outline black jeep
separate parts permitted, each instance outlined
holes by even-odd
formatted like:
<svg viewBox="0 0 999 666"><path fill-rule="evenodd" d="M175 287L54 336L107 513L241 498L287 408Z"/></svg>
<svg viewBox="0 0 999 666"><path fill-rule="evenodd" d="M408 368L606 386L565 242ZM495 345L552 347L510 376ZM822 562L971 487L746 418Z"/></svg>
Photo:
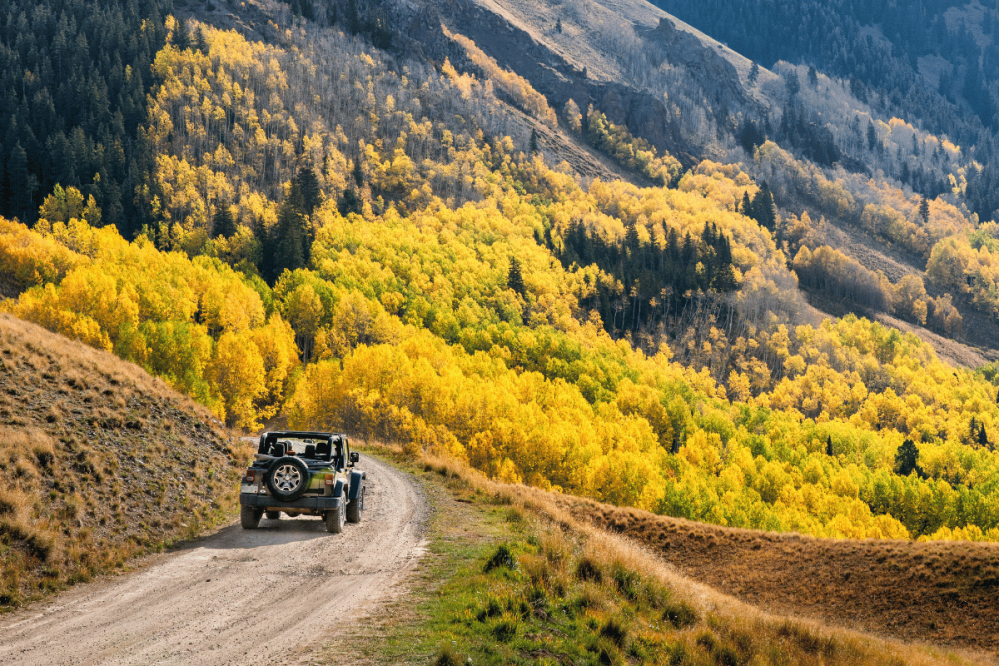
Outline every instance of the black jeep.
<svg viewBox="0 0 999 666"><path fill-rule="evenodd" d="M304 514L324 517L329 532L341 533L345 521L359 523L364 507L366 472L351 469L359 460L359 453L351 452L347 436L337 433L282 431L262 433L255 459L243 477L240 494L241 524L244 529L255 529L263 515L272 520L279 520L281 512L293 517Z"/></svg>

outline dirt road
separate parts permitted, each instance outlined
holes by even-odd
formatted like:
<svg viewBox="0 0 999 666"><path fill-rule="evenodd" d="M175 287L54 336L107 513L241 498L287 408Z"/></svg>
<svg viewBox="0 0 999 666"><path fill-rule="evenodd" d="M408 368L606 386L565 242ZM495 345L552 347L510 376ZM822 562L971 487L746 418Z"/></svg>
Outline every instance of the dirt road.
<svg viewBox="0 0 999 666"><path fill-rule="evenodd" d="M0 665L67 664L177 664L194 665L297 664L307 660L309 649L335 635L344 622L355 622L379 601L393 594L423 553L422 532L428 509L418 489L410 477L364 454L358 468L368 471L366 507L361 524L348 524L341 535L328 534L319 518L262 520L258 531L244 531L236 524L164 557L134 574L80 586L45 602L0 619Z"/></svg>

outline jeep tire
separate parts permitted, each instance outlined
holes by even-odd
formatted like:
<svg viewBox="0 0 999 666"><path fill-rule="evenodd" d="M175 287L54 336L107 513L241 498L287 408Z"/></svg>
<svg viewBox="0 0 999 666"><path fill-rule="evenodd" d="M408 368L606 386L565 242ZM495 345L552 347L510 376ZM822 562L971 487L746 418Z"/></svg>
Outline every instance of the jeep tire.
<svg viewBox="0 0 999 666"><path fill-rule="evenodd" d="M360 523L364 507L364 503L366 488L366 484L362 483L355 499L349 501L346 508L346 519L351 523Z"/></svg>
<svg viewBox="0 0 999 666"><path fill-rule="evenodd" d="M267 472L265 478L267 486L272 495L279 500L288 501L293 501L297 499L305 492L310 478L308 468L304 462L298 458L291 456L284 456L273 462Z"/></svg>
<svg viewBox="0 0 999 666"><path fill-rule="evenodd" d="M241 521L241 527L244 529L256 529L258 526L263 513L260 509L246 506L242 506L240 515Z"/></svg>
<svg viewBox="0 0 999 666"><path fill-rule="evenodd" d="M345 519L344 503L342 499L335 509L327 512L324 516L328 532L336 534L342 533L344 527Z"/></svg>
<svg viewBox="0 0 999 666"><path fill-rule="evenodd" d="M270 520L279 520L281 515L281 511L266 511L265 514L266 518Z"/></svg>

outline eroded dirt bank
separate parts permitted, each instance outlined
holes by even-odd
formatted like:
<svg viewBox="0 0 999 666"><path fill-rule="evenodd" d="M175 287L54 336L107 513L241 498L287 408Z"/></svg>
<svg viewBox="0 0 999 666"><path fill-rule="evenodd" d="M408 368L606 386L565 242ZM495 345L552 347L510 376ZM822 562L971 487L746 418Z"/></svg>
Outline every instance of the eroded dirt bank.
<svg viewBox="0 0 999 666"><path fill-rule="evenodd" d="M423 553L422 532L428 508L411 477L364 454L358 467L368 472L366 511L359 525L348 524L341 535L328 534L321 519L310 517L274 521L263 519L257 531L243 531L237 524L197 541L135 573L110 580L83 585L57 597L0 619L0 662L8 666L35 664L296 664L306 659L311 647L334 636L343 623L354 623L377 603L394 593Z"/></svg>

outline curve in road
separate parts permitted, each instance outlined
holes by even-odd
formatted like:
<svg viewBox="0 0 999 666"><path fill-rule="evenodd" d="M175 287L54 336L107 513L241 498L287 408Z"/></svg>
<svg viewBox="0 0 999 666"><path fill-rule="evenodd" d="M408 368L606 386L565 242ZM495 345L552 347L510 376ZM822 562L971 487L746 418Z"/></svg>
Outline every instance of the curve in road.
<svg viewBox="0 0 999 666"><path fill-rule="evenodd" d="M66 664L94 665L157 664L241 665L250 663L295 664L307 658L311 648L333 636L345 622L353 622L399 588L424 552L423 528L427 514L426 503L411 477L367 455L359 466L368 472L366 508L360 524L348 524L341 535L327 534L323 521L313 517L261 521L259 530L245 532L236 524L197 541L137 572L114 579L82 585L48 601L17 612L0 620L0 663L8 666Z"/></svg>

